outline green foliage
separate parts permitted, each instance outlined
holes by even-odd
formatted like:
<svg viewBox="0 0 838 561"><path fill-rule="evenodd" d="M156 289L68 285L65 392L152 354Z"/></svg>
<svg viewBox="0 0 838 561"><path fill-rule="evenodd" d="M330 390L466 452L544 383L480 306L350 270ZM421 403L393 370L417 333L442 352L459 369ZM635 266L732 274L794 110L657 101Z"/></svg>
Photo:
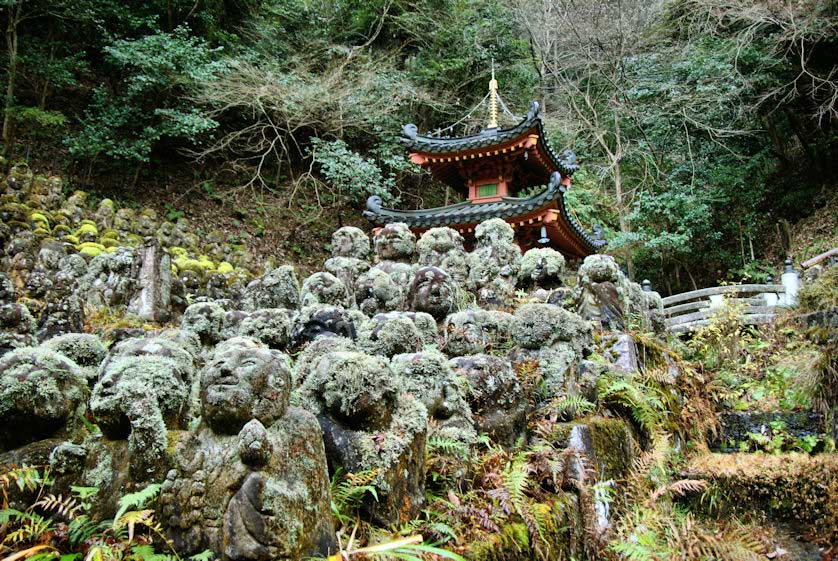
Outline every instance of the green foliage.
<svg viewBox="0 0 838 561"><path fill-rule="evenodd" d="M378 475L378 470L370 470L362 472L345 474L339 469L332 478L330 488L332 500L331 505L332 514L340 524L344 525L353 520L364 499L369 495L378 502L378 495L375 487L372 483Z"/></svg>
<svg viewBox="0 0 838 561"><path fill-rule="evenodd" d="M373 195L381 197L383 201L394 203L395 178L393 173L385 174L374 159L362 156L351 150L345 142L341 140L325 141L315 137L311 142L310 154L328 185L337 191L341 199L350 204L356 204Z"/></svg>
<svg viewBox="0 0 838 561"><path fill-rule="evenodd" d="M203 134L215 128L217 123L191 104L185 97L200 84L213 80L226 66L218 57L218 50L210 48L207 42L190 34L187 28L181 27L170 33L159 32L136 39L122 39L114 41L104 49L108 64L124 78L115 92L101 85L94 90L91 103L81 120L81 130L66 141L71 153L78 157L93 158L100 156L121 160L148 162L152 151L159 141L182 139L193 143Z"/></svg>

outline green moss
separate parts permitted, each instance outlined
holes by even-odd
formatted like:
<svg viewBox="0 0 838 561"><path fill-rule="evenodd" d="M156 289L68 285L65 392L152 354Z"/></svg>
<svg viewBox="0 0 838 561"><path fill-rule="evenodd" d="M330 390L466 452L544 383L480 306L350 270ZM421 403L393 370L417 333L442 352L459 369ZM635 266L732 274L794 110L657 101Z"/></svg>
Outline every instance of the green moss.
<svg viewBox="0 0 838 561"><path fill-rule="evenodd" d="M49 218L45 214L41 212L35 212L30 213L29 220L36 224L45 229L49 230L50 224Z"/></svg>
<svg viewBox="0 0 838 561"><path fill-rule="evenodd" d="M119 239L120 235L116 230L111 229L107 229L102 232L100 237L103 238L115 239L115 240Z"/></svg>
<svg viewBox="0 0 838 561"><path fill-rule="evenodd" d="M100 240L101 244L105 249L117 247L121 245L119 241L111 238L101 238Z"/></svg>
<svg viewBox="0 0 838 561"><path fill-rule="evenodd" d="M622 419L614 418L594 417L587 422L598 465L603 479L624 479L631 469L638 453L639 447L626 423Z"/></svg>
<svg viewBox="0 0 838 561"><path fill-rule="evenodd" d="M85 236L89 236L98 237L98 230L95 224L88 221L82 221L80 227L76 230L75 235L80 238Z"/></svg>
<svg viewBox="0 0 838 561"><path fill-rule="evenodd" d="M50 231L46 229L39 227L33 231L33 236L34 234L37 238L42 239L46 238L50 236Z"/></svg>
<svg viewBox="0 0 838 561"><path fill-rule="evenodd" d="M106 250L105 246L101 244L93 242L83 242L75 246L79 253L92 257L96 257Z"/></svg>
<svg viewBox="0 0 838 561"><path fill-rule="evenodd" d="M228 262L224 261L220 263L217 268L216 272L223 274L233 273L234 267Z"/></svg>

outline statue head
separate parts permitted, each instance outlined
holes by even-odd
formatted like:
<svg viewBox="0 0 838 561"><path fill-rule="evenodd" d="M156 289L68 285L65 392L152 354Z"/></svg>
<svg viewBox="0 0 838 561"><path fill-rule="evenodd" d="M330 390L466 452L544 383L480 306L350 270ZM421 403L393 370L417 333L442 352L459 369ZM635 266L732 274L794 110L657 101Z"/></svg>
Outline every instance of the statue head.
<svg viewBox="0 0 838 561"><path fill-rule="evenodd" d="M416 238L405 223L393 223L376 230L373 242L376 255L381 260L409 260L412 256L414 252L416 244Z"/></svg>
<svg viewBox="0 0 838 561"><path fill-rule="evenodd" d="M86 380L77 365L61 353L40 347L24 347L6 353L0 360L0 451L12 448L52 436L68 424L86 400L88 393Z"/></svg>
<svg viewBox="0 0 838 561"><path fill-rule="evenodd" d="M415 274L407 298L411 310L425 312L429 314L439 321L456 308L457 300L458 286L448 273L436 267L431 266L419 269Z"/></svg>
<svg viewBox="0 0 838 561"><path fill-rule="evenodd" d="M364 260L368 258L370 250L370 242L368 237L363 231L356 227L344 226L333 233L331 240L331 251L332 257L349 257Z"/></svg>
<svg viewBox="0 0 838 561"><path fill-rule="evenodd" d="M236 434L252 419L256 419L267 427L283 416L288 406L291 382L289 359L283 354L265 347L253 339L241 337L228 340L217 347L211 356L201 375L200 390L203 417L213 431L222 434Z"/></svg>

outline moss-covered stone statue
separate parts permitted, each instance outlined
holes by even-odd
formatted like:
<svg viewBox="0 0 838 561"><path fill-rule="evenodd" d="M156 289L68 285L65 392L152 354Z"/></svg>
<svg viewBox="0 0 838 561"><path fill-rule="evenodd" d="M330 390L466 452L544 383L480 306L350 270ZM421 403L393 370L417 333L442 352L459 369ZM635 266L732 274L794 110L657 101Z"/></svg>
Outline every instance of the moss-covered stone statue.
<svg viewBox="0 0 838 561"><path fill-rule="evenodd" d="M446 227L432 228L423 233L416 245L419 265L423 267L431 266L440 268L450 275L458 283L462 286L466 286L469 274L469 265L468 258L463 246L464 242L463 237L453 229Z"/></svg>
<svg viewBox="0 0 838 561"><path fill-rule="evenodd" d="M592 352L593 344L592 325L579 316L558 306L550 304L525 304L516 311L512 325L512 339L516 346L509 352L509 357L513 364L528 362L537 363L544 381L548 398L567 394L570 388L575 388L575 376L578 363Z"/></svg>
<svg viewBox="0 0 838 561"><path fill-rule="evenodd" d="M507 222L499 218L494 218L481 223L475 229L476 247L468 256L469 275L468 280L468 287L477 297L478 302L481 306L495 308L509 305L514 297L516 283L521 261L520 247L514 241L514 230Z"/></svg>
<svg viewBox="0 0 838 561"><path fill-rule="evenodd" d="M293 267L285 265L269 271L262 276L250 282L243 291L242 306L244 310L251 311L262 308L282 308L296 310L300 304L300 288L296 272Z"/></svg>
<svg viewBox="0 0 838 561"><path fill-rule="evenodd" d="M329 482L325 453L318 423L312 413L289 406L290 378L288 358L252 339L237 338L218 345L201 374L202 423L195 432L181 434L175 447L175 466L166 476L160 502L160 519L178 551L194 553L210 548L222 560L272 561L277 559L299 560L313 556L325 556L336 550L330 512Z"/></svg>
<svg viewBox="0 0 838 561"><path fill-rule="evenodd" d="M443 342L442 350L451 357L482 353L492 350L503 349L509 342L513 316L509 313L498 311L489 311L477 308L465 310L448 315L443 324Z"/></svg>
<svg viewBox="0 0 838 561"><path fill-rule="evenodd" d="M40 441L49 440L45 454L62 439L69 438L82 429L82 421L89 392L86 379L77 365L64 355L53 350L41 347L24 347L9 352L0 359L0 453ZM45 458L26 450L19 450L18 458L30 463L45 463Z"/></svg>
<svg viewBox="0 0 838 561"><path fill-rule="evenodd" d="M406 522L418 514L423 503L425 471L424 458L427 417L426 409L418 398L403 391L390 369L388 358L355 352L337 351L320 356L314 368L294 395L294 400L315 413L320 421L331 473L341 469L346 472L378 470L372 483L377 491L379 501L367 500L363 507L373 519L382 525L393 525Z"/></svg>
<svg viewBox="0 0 838 561"><path fill-rule="evenodd" d="M438 267L429 266L420 268L415 274L409 289L407 297L407 305L411 311L428 313L436 319L440 320L457 309L461 295L460 289L456 281L447 273Z"/></svg>
<svg viewBox="0 0 838 561"><path fill-rule="evenodd" d="M368 353L391 357L396 354L421 351L425 345L433 345L436 341L436 321L428 314L420 312L390 312L383 314L378 314L362 324L358 333L358 345Z"/></svg>
<svg viewBox="0 0 838 561"><path fill-rule="evenodd" d="M432 429L434 433L445 438L459 441L467 445L473 444L477 436L470 409L465 398L466 390L465 385L460 383L448 362L448 358L437 350L430 349L422 352L396 355L391 359L391 369L397 377L403 390L418 397L426 407L429 418L434 420Z"/></svg>
<svg viewBox="0 0 838 561"><path fill-rule="evenodd" d="M477 433L486 433L495 442L505 447L513 446L526 435L528 405L523 388L508 360L493 355L479 354L453 358L449 363L455 374L468 382L466 399L470 407Z"/></svg>

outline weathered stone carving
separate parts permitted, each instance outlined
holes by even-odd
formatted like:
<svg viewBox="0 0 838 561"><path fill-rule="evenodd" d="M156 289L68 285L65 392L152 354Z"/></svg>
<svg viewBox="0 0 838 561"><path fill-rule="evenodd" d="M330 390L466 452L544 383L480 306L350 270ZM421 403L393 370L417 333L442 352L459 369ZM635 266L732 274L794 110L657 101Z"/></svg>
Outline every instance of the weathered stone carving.
<svg viewBox="0 0 838 561"><path fill-rule="evenodd" d="M441 320L457 308L460 290L456 282L442 269L435 267L423 267L416 272L408 293L407 302L411 311L428 313L436 319Z"/></svg>
<svg viewBox="0 0 838 561"><path fill-rule="evenodd" d="M405 522L418 513L424 499L424 456L427 415L425 408L417 398L402 392L391 371L386 358L354 352L330 352L321 357L296 394L294 400L316 413L322 429L330 470L342 469L348 472L378 470L373 483L377 490L379 501L364 503L373 520L386 525Z"/></svg>
<svg viewBox="0 0 838 561"><path fill-rule="evenodd" d="M297 560L316 555L324 556L334 551L334 539L330 513L329 483L324 450L318 424L313 415L303 410L288 406L290 377L287 357L264 347L253 339L240 338L223 343L216 349L201 376L202 425L193 433L183 434L176 445L175 468L168 473L161 498L161 519L179 551L194 553L209 547L223 560L267 561L277 559Z"/></svg>
<svg viewBox="0 0 838 561"><path fill-rule="evenodd" d="M67 438L80 424L88 394L87 381L77 365L67 357L53 350L39 347L24 347L9 352L0 359L0 452L23 446L36 441L51 438Z"/></svg>
<svg viewBox="0 0 838 561"><path fill-rule="evenodd" d="M297 309L300 304L300 292L298 279L294 268L290 266L281 266L266 273L261 277L251 282L244 290L242 304L244 310L251 311L262 308L274 308Z"/></svg>
<svg viewBox="0 0 838 561"><path fill-rule="evenodd" d="M475 230L476 247L468 256L469 277L468 282L469 289L475 293L479 304L485 307L496 307L508 305L513 298L521 260L520 248L514 241L514 231L508 223L501 219L496 218L480 223Z"/></svg>
<svg viewBox="0 0 838 561"><path fill-rule="evenodd" d="M511 447L525 435L527 423L526 417L528 406L523 389L509 362L499 357L483 354L456 357L449 362L456 375L461 376L468 381L469 387L467 397L477 432L488 434L493 441L505 447Z"/></svg>
<svg viewBox="0 0 838 561"><path fill-rule="evenodd" d="M423 234L415 246L418 253L418 262L421 267L433 266L443 270L456 280L460 285L465 286L468 280L469 270L468 258L463 246L464 241L462 236L453 229L446 227L440 228L431 228Z"/></svg>

